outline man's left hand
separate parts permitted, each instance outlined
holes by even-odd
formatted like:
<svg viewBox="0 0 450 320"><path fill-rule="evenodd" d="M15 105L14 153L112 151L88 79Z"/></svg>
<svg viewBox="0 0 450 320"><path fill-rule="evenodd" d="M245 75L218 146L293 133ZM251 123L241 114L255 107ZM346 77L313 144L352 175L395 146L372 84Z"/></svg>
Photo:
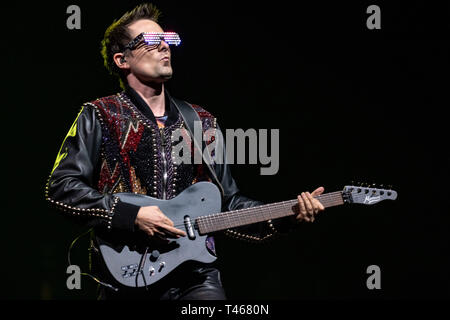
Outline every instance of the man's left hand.
<svg viewBox="0 0 450 320"><path fill-rule="evenodd" d="M324 210L324 206L316 199L314 197L319 195L323 193L324 189L323 187L319 187L311 193L307 192L302 192L301 195L298 195L299 208L299 212L296 218L298 222L302 221L313 222L316 214Z"/></svg>

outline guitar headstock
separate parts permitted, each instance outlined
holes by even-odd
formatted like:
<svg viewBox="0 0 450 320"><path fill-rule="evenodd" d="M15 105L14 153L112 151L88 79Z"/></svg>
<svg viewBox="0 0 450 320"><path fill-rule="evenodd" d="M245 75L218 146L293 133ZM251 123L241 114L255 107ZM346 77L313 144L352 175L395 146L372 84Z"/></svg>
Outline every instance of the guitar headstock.
<svg viewBox="0 0 450 320"><path fill-rule="evenodd" d="M373 185L371 186L362 184L360 185L353 185L345 186L343 192L343 197L345 202L352 203L356 203L361 204L370 205L386 200L395 200L397 197L397 192L388 187L388 189L382 188L378 188Z"/></svg>

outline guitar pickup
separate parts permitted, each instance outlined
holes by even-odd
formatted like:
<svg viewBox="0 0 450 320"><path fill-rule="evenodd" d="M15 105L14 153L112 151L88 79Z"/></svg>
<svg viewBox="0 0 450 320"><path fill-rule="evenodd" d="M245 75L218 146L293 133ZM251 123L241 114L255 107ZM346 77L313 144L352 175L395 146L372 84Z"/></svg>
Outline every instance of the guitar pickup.
<svg viewBox="0 0 450 320"><path fill-rule="evenodd" d="M184 218L184 222L187 233L189 239L194 240L196 238L193 225L192 224L189 216L185 216Z"/></svg>

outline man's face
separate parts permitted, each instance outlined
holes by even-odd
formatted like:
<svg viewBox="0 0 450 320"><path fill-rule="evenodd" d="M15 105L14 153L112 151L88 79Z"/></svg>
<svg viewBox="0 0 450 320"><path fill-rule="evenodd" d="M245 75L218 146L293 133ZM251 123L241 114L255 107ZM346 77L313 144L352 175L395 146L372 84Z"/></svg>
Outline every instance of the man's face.
<svg viewBox="0 0 450 320"><path fill-rule="evenodd" d="M158 47L150 47L143 44L138 45L132 52L132 55L127 54L125 58L130 67L130 72L136 76L140 80L146 82L163 82L171 78L173 72L171 65L171 52L169 46L165 41L162 41ZM132 40L134 38L143 32L163 32L162 28L155 22L150 20L139 20L128 26L128 27Z"/></svg>

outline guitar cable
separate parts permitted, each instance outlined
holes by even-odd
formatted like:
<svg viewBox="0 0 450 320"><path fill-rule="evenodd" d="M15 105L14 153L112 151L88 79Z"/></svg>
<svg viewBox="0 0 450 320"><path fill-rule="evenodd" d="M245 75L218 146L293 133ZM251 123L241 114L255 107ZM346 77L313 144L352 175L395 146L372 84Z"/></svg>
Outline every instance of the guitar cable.
<svg viewBox="0 0 450 320"><path fill-rule="evenodd" d="M136 287L138 287L138 277L141 273L143 279L146 291L148 291L148 289L145 277L143 270L143 263L146 259L148 251L148 246L147 246L144 253L141 257L139 264L138 269L136 276Z"/></svg>
<svg viewBox="0 0 450 320"><path fill-rule="evenodd" d="M80 235L73 240L69 247L68 252L67 259L68 257L68 262L69 266L72 265L70 257L71 251L76 242L82 237L91 232L93 228L90 228L85 232ZM82 272L79 274L89 277L95 281L99 284L109 288L117 292L119 289L115 287L110 284L101 281L92 275L88 273L84 272ZM89 253L89 265L91 265L91 256ZM90 250L93 248L91 247L88 249Z"/></svg>

